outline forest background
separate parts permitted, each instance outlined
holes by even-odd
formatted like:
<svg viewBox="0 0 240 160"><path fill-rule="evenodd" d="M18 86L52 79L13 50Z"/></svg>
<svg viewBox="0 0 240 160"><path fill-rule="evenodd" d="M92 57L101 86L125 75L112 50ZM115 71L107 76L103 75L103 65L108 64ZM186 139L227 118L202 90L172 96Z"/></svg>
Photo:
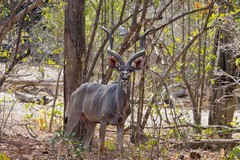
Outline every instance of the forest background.
<svg viewBox="0 0 240 160"><path fill-rule="evenodd" d="M126 59L139 50L139 36L149 29L153 29L145 39L146 57L146 64L144 69L132 75L132 88L131 103L132 113L126 123L125 136L125 156L134 159L183 159L200 158L204 159L238 159L240 154L239 138L240 74L240 13L240 0L215 0L211 1L203 0L162 0L110 1L96 0L75 0L69 1L53 0L2 0L0 6L0 42L1 46L0 61L0 115L0 158L55 159L56 155L57 142L62 134L63 116L70 94L84 82L96 82L106 84L116 80L117 74L106 64L106 53L108 38L99 27L104 26L109 29L114 38L113 48ZM105 144L106 148L105 158L112 159L118 158L118 154L114 131L115 127L109 127ZM84 151L79 142L71 138L65 150L65 156L72 158L80 157L84 159ZM96 150L98 135L95 135L95 149L91 153L93 157L97 155ZM84 130L80 130L77 136L81 139L84 134Z"/></svg>

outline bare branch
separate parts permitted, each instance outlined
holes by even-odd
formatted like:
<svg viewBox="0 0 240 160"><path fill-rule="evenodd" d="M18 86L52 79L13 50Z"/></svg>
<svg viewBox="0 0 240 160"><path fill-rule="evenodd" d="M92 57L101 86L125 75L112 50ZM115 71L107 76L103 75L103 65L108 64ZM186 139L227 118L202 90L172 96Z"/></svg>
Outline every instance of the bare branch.
<svg viewBox="0 0 240 160"><path fill-rule="evenodd" d="M84 71L84 75L86 75L88 69L87 65L88 67L88 63L92 48L93 43L95 38L98 25L100 13L102 7L103 1L104 0L100 0L98 6L98 10L97 8L95 20L93 26L92 32L90 40L88 47L86 57L85 62L84 66L85 64ZM86 77L83 78L86 79Z"/></svg>
<svg viewBox="0 0 240 160"><path fill-rule="evenodd" d="M24 15L25 9L26 11L26 13L28 13L32 10L37 7L41 4L42 4L42 0L38 0L36 1L32 4L28 6L27 11L25 8L24 10L20 11L17 15L15 15L16 11L24 0L21 0L18 4L16 8L14 10L7 22L2 26L0 28L0 43L9 31L10 30L11 30L14 25L18 20L22 19L22 18L25 14Z"/></svg>

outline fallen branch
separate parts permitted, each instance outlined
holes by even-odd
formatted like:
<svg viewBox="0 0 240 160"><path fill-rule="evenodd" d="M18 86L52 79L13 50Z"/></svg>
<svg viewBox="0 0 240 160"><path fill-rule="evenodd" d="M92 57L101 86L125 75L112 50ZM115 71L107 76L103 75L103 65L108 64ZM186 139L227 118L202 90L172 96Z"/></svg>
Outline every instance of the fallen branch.
<svg viewBox="0 0 240 160"><path fill-rule="evenodd" d="M216 125L202 126L196 125L188 122L182 125L174 125L170 126L162 127L162 129L169 129L181 127L189 127L196 128L200 129L199 128L204 130L207 129L214 129L212 128L223 129L228 130L234 132L240 132L240 128L234 128L222 125Z"/></svg>
<svg viewBox="0 0 240 160"><path fill-rule="evenodd" d="M39 96L26 93L16 91L15 93L14 91L15 97L15 98L21 101L26 102L39 102L41 99L41 97Z"/></svg>
<svg viewBox="0 0 240 160"><path fill-rule="evenodd" d="M186 123L186 125L194 128L200 128L205 130L206 129L216 128L219 129L223 129L235 132L240 132L240 128L234 128L222 125L216 125L204 126L200 126L190 123Z"/></svg>
<svg viewBox="0 0 240 160"><path fill-rule="evenodd" d="M235 147L235 146L240 144L240 139L209 139L205 140L193 140L185 142L185 145L189 146L190 148L195 149L201 148L206 149L217 150L221 148L231 148Z"/></svg>
<svg viewBox="0 0 240 160"><path fill-rule="evenodd" d="M26 84L46 84L53 83L57 83L57 80L46 79L44 80L29 80L21 79L23 80L19 79L17 80L8 80L4 81L7 83L16 84L28 83ZM60 80L61 83L63 83L63 80Z"/></svg>
<svg viewBox="0 0 240 160"><path fill-rule="evenodd" d="M7 75L3 75L7 78L12 77L16 78L23 77L31 76L33 74L22 74L24 75L16 74L9 74Z"/></svg>
<svg viewBox="0 0 240 160"><path fill-rule="evenodd" d="M49 79L45 80L25 80L15 79L13 80L6 80L4 83L10 84L15 86L18 85L34 85L49 86L47 87L52 86L56 86L57 84L57 82L58 81ZM58 86L61 88L63 88L63 80L60 80Z"/></svg>
<svg viewBox="0 0 240 160"><path fill-rule="evenodd" d="M45 96L34 95L32 94L20 92L16 91L15 93L14 91L15 97L15 98L21 101L26 102L31 102L45 105L52 101L53 100L50 100Z"/></svg>

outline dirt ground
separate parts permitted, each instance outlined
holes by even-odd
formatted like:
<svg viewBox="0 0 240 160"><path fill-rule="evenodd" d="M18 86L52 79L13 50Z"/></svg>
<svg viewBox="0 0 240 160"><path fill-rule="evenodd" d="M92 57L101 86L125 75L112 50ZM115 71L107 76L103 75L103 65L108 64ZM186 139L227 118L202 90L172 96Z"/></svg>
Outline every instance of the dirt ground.
<svg viewBox="0 0 240 160"><path fill-rule="evenodd" d="M53 145L50 142L53 137L53 133L42 132L42 137L36 139L24 136L20 134L16 135L5 135L0 137L0 153L3 153L12 160L56 160L57 156L57 144ZM128 136L126 134L124 144L125 150L124 154L126 159L133 160L143 159L141 160L150 159L154 160L161 159L174 160L181 159L190 160L190 153L197 153L201 155L201 159L208 160L219 160L221 156L221 151L214 151L198 149L194 150L185 148L177 148L173 146L169 143L168 145L166 144L162 145L168 150L165 150L165 156L163 156L163 149L159 150L155 149L152 150L148 149L143 149L137 147L133 144L129 142ZM119 154L116 145L116 139L115 134L111 131L107 133L106 142L107 142L105 151L102 159L110 160L114 160L119 158ZM77 159L76 156L76 151L75 153L71 147L71 151L65 151L69 149L68 146L65 146L65 149L62 154L63 159L69 159L73 160ZM94 146L90 154L92 159L97 159L97 137L95 137L94 142ZM114 147L113 148L109 147L110 143L113 143ZM82 159L86 159L86 155L82 155ZM67 155L70 158L66 158Z"/></svg>
<svg viewBox="0 0 240 160"><path fill-rule="evenodd" d="M5 131L3 136L0 136L0 154L4 154L8 156L11 160L56 160L57 155L58 139L54 141L57 133L55 129L53 132L48 132L48 129L46 128L42 130L39 129L39 122L35 120L22 121L14 124L9 123L4 130ZM124 151L125 159L131 160L150 159L155 160L159 159L174 160L181 159L190 160L190 154L195 152L201 155L201 159L206 160L221 160L221 155L223 155L227 152L225 150L221 151L220 149L216 150L210 150L196 149L196 150L186 147L177 146L175 142L173 143L171 142L175 140L168 136L168 139L162 140L160 139L156 145L152 139L149 140L151 141L138 147L131 143L129 138L130 132L125 135L124 143L125 153ZM119 153L117 149L116 134L115 135L116 128L113 126L108 126L106 135L105 148L103 159L109 160L113 160L118 159ZM65 157L68 157L72 160L77 159L76 156L78 153L74 150L73 146L66 145L64 150L62 154L63 159L69 159ZM93 148L91 154L92 159L97 159L98 126L97 126L93 143ZM149 147L149 144L154 144L152 148ZM87 159L84 155L82 159Z"/></svg>
<svg viewBox="0 0 240 160"><path fill-rule="evenodd" d="M57 152L56 151L49 143L44 141L45 140L38 140L27 137L25 137L21 135L6 135L0 137L0 152L6 154L10 159L15 160L19 159L20 160L41 160L39 159L46 160L55 160Z"/></svg>

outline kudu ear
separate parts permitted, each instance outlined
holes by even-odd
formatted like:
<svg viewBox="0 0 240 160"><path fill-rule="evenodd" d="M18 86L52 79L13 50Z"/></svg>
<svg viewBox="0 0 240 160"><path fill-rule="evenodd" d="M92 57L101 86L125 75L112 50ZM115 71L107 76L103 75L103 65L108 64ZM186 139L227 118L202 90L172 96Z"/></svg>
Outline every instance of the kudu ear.
<svg viewBox="0 0 240 160"><path fill-rule="evenodd" d="M131 67L132 67L133 70L139 70L143 68L145 63L145 56L141 56L143 57L140 57L134 60L134 62L133 62Z"/></svg>
<svg viewBox="0 0 240 160"><path fill-rule="evenodd" d="M108 64L110 68L119 68L119 64L120 65L117 59L113 56L109 56L108 59Z"/></svg>

